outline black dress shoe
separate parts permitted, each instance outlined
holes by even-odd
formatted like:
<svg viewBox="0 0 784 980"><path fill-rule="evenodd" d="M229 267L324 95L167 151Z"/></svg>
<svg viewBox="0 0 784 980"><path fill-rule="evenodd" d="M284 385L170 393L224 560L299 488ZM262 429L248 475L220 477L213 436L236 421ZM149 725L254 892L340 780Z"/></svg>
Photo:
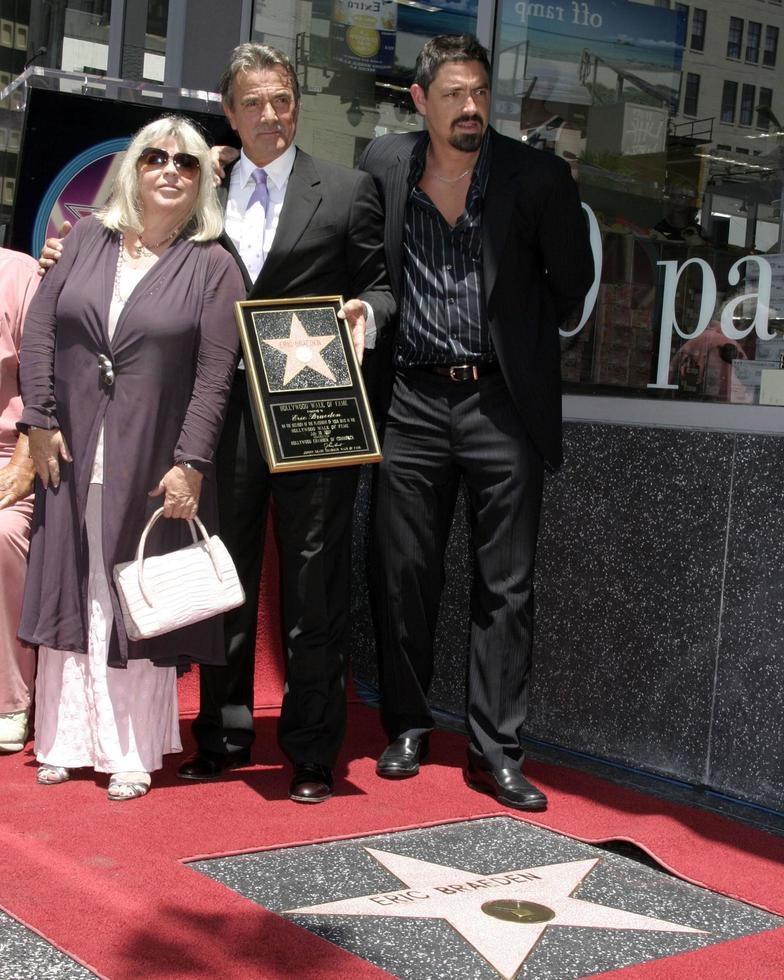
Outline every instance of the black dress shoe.
<svg viewBox="0 0 784 980"><path fill-rule="evenodd" d="M217 778L226 770L249 765L251 756L250 748L248 748L226 753L218 753L203 749L199 750L179 767L177 771L177 776L183 779L207 781Z"/></svg>
<svg viewBox="0 0 784 980"><path fill-rule="evenodd" d="M469 765L464 771L465 782L473 789L489 794L503 804L516 809L530 811L541 811L547 808L547 797L525 778L517 768L507 768L492 770L484 769L469 759Z"/></svg>
<svg viewBox="0 0 784 980"><path fill-rule="evenodd" d="M312 763L301 763L295 765L294 775L290 785L289 798L295 802L308 803L319 803L328 800L332 795L332 787L333 783L331 769L323 765Z"/></svg>
<svg viewBox="0 0 784 980"><path fill-rule="evenodd" d="M380 776L386 778L405 778L415 776L418 772L421 764L427 758L429 746L429 736L426 734L419 737L400 737L390 743L379 758L376 767L376 773Z"/></svg>

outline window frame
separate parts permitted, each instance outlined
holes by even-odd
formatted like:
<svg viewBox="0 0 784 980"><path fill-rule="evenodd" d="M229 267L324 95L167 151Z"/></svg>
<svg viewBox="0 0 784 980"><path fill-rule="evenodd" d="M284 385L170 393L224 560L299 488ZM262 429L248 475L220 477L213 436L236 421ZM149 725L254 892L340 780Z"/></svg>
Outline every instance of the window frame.
<svg viewBox="0 0 784 980"><path fill-rule="evenodd" d="M762 23L749 20L746 33L745 58L746 63L758 65L762 46ZM753 34L756 34L756 45L752 49L751 42ZM758 28L754 32L753 28ZM749 56L752 52L754 56Z"/></svg>
<svg viewBox="0 0 784 980"><path fill-rule="evenodd" d="M720 108L720 119L722 123L731 124L735 123L737 110L738 90L738 82L733 80L725 80L723 84ZM731 105L728 95L732 91Z"/></svg>
<svg viewBox="0 0 784 980"><path fill-rule="evenodd" d="M765 38L763 48L763 57L762 62L763 66L772 68L776 66L779 36L779 26L767 24L765 32Z"/></svg>
<svg viewBox="0 0 784 980"><path fill-rule="evenodd" d="M704 51L707 31L707 9L703 8L694 7L691 16L691 30L689 47L693 51Z"/></svg>
<svg viewBox="0 0 784 980"><path fill-rule="evenodd" d="M752 127L754 119L754 109L756 102L756 86L748 83L743 83L741 87L738 114L738 125Z"/></svg>
<svg viewBox="0 0 784 980"><path fill-rule="evenodd" d="M743 43L745 20L735 16L730 16L728 30L726 52L726 57L735 60L740 60L743 49Z"/></svg>
<svg viewBox="0 0 784 980"><path fill-rule="evenodd" d="M699 110L699 99L701 82L701 78L700 74L692 72L687 72L684 84L684 94L682 111L684 115L697 118ZM693 111L690 110L693 104Z"/></svg>

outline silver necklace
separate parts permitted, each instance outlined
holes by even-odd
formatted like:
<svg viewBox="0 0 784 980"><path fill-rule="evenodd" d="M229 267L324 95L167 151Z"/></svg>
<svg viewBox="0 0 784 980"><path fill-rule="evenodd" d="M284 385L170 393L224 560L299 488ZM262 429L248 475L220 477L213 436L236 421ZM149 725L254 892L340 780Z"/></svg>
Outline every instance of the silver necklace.
<svg viewBox="0 0 784 980"><path fill-rule="evenodd" d="M473 168L472 166L456 177L452 178L445 177L430 170L430 176L446 184L455 184L463 179L472 172Z"/></svg>
<svg viewBox="0 0 784 980"><path fill-rule="evenodd" d="M456 184L472 172L474 168L473 165L456 177L451 178L440 175L431 170L428 174L441 182L447 184ZM428 154L428 160L431 159L429 152Z"/></svg>

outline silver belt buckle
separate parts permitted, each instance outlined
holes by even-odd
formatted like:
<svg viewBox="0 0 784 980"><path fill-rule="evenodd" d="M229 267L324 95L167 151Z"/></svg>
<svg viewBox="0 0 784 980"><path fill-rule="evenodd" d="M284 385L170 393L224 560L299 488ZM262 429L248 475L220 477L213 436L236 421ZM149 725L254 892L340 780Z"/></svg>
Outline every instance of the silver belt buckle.
<svg viewBox="0 0 784 980"><path fill-rule="evenodd" d="M450 380L461 382L469 379L478 380L479 374L476 365L463 364L465 365L455 365L449 367L449 374Z"/></svg>

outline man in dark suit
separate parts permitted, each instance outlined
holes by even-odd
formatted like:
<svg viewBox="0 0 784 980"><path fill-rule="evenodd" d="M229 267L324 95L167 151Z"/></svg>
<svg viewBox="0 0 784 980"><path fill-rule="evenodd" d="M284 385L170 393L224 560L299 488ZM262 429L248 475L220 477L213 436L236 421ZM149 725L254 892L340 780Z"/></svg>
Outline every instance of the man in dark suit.
<svg viewBox="0 0 784 980"><path fill-rule="evenodd" d="M295 767L289 795L298 802L320 803L332 794L332 771L345 729L345 663L343 642L349 607L351 522L358 469L354 466L270 475L258 446L242 364L237 371L217 459L221 535L236 564L246 593L246 604L225 617L227 666L200 670L201 709L193 725L199 751L177 771L182 778L210 779L227 769L248 763L253 739L254 662L260 577L268 499L274 499L281 560L281 587L286 654L286 680L278 732L280 745ZM225 246L232 251L245 275L248 299L261 299L338 294L351 298L343 307L361 358L368 316L379 331L391 316L394 306L384 267L382 211L372 179L366 174L314 159L294 146L300 99L297 77L286 55L268 46L249 42L235 49L220 84L225 113L242 142L242 152L225 182L226 211Z"/></svg>
<svg viewBox="0 0 784 980"><path fill-rule="evenodd" d="M371 569L374 611L378 630L383 722L391 742L378 761L377 773L390 778L414 776L426 754L433 720L426 698L433 668L433 637L443 579L443 557L461 475L467 487L476 570L473 598L467 717L470 739L466 779L470 785L517 809L544 809L547 798L523 777L520 733L525 716L532 643L534 562L545 460L555 467L561 462L561 403L558 326L583 301L593 274L587 231L575 185L565 161L502 136L488 127L490 67L485 49L472 36L439 36L426 44L418 59L412 97L428 128L425 133L384 136L370 143L359 165L373 175L384 199L386 261L400 312L393 357L395 373L376 491Z"/></svg>

